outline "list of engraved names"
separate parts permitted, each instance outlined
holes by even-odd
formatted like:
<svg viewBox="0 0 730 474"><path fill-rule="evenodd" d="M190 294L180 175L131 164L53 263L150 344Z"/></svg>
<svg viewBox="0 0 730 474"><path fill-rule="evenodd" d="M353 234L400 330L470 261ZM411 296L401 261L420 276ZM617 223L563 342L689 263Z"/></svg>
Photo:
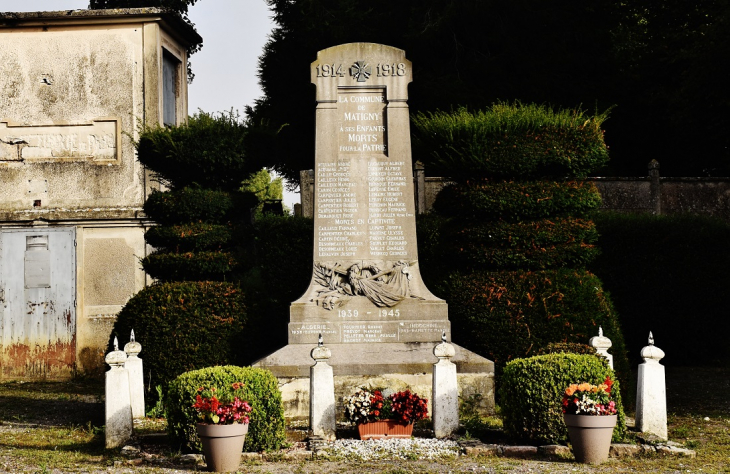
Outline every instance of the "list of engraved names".
<svg viewBox="0 0 730 474"><path fill-rule="evenodd" d="M344 258L361 259L396 260L406 258L408 244L404 230L407 220L414 217L407 209L405 197L411 172L406 162L389 156L387 152L386 104L382 90L372 91L343 90L338 97L338 151L336 161L318 160L316 171L317 201L317 257L328 260Z"/></svg>

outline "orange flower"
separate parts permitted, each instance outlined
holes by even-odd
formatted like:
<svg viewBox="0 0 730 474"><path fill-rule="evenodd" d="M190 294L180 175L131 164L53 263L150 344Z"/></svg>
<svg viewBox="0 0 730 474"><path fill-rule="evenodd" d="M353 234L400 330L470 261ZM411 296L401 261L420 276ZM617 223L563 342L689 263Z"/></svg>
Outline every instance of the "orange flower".
<svg viewBox="0 0 730 474"><path fill-rule="evenodd" d="M565 391L565 395L569 396L569 397L573 395L577 389L579 387L575 384L573 384L568 387L567 387Z"/></svg>

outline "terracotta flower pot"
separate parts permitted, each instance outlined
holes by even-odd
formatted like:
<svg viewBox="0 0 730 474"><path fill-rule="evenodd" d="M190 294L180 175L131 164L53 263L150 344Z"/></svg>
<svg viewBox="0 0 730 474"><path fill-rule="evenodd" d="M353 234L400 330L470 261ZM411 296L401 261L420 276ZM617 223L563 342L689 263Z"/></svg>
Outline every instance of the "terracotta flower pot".
<svg viewBox="0 0 730 474"><path fill-rule="evenodd" d="M610 448L613 431L617 421L617 415L613 415L599 416L564 414L564 418L572 445L575 458L578 462L593 464L599 464L607 460Z"/></svg>
<svg viewBox="0 0 730 474"><path fill-rule="evenodd" d="M239 470L241 455L249 425L245 424L215 425L205 424L197 424L197 433L201 440L205 459L208 471L215 472L233 472Z"/></svg>
<svg viewBox="0 0 730 474"><path fill-rule="evenodd" d="M392 438L398 438L407 439L411 438L413 429L413 424L390 419L388 420L373 421L366 423L362 423L357 425L359 435L361 440L371 439Z"/></svg>

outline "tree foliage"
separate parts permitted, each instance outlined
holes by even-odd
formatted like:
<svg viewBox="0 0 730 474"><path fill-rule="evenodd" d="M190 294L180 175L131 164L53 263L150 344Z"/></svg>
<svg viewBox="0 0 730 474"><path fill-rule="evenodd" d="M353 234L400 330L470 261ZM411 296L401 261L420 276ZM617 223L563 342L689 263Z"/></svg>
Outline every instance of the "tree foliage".
<svg viewBox="0 0 730 474"><path fill-rule="evenodd" d="M214 190L233 191L238 190L244 180L248 179L251 173L256 172L262 168L262 164L247 151L248 125L233 111L211 114L200 111L189 117L187 122L179 126L169 127L146 127L135 144L138 154L138 160L153 171L157 180L173 189L187 187L201 187Z"/></svg>
<svg viewBox="0 0 730 474"><path fill-rule="evenodd" d="M310 83L309 66L320 49L349 42L375 42L401 48L413 63L414 82L409 87L409 106L413 112L451 109L461 105L478 110L500 100L519 100L570 108L585 106L602 110L617 105L605 127L612 154L610 174L645 175L648 160L658 158L666 175L727 172L728 93L720 68L728 54L727 24L730 17L729 0L668 0L640 0L626 3L604 0L541 2L528 1L464 0L267 0L277 25L260 59L259 77L264 94L248 112L261 129L281 130L274 141L269 134L267 148L277 167L289 180L299 181L299 170L314 167L314 92Z"/></svg>
<svg viewBox="0 0 730 474"><path fill-rule="evenodd" d="M653 156L662 163L663 173L674 175L727 176L730 171L730 150L727 130L730 125L730 92L726 86L728 76L722 65L730 53L730 0L642 0L616 3L620 24L611 31L618 68L613 75L617 87L616 102L620 105L614 117L621 120L614 124L615 134L623 140L619 158L631 150L636 155Z"/></svg>
<svg viewBox="0 0 730 474"><path fill-rule="evenodd" d="M101 9L126 8L159 7L175 11L181 14L187 15L188 7L193 5L199 0L90 0L89 9Z"/></svg>
<svg viewBox="0 0 730 474"><path fill-rule="evenodd" d="M158 7L171 12L177 13L185 22L194 28L194 23L189 19L188 12L189 6L193 6L198 0L89 0L89 4L88 8L92 10L99 9L133 8L154 7ZM188 57L203 48L201 43L189 46L187 51ZM194 75L192 71L190 62L188 62L188 68L187 72L188 78L188 82L192 82Z"/></svg>
<svg viewBox="0 0 730 474"><path fill-rule="evenodd" d="M282 177L272 177L271 172L265 168L255 173L251 174L249 178L243 181L241 191L252 193L258 198L259 203L257 207L257 211L261 211L266 200L282 200L284 186Z"/></svg>

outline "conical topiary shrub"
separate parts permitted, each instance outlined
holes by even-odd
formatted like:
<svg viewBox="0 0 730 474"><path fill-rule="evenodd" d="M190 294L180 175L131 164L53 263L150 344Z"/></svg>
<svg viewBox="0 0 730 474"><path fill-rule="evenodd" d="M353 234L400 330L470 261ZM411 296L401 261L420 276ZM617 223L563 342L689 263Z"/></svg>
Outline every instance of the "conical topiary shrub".
<svg viewBox="0 0 730 474"><path fill-rule="evenodd" d="M145 202L144 211L157 225L150 227L145 234L145 241L156 249L141 260L142 268L157 281L132 297L118 316L111 337L118 335L122 341L132 328L143 345L148 393L147 401L153 403L157 397L155 386L160 385L165 392L168 382L183 372L208 366L241 362L241 339L247 324L247 309L244 293L237 282L240 276L251 265L245 248L253 240L250 209L258 203L255 194L239 192L242 181L262 167L247 158L245 150L246 125L231 114L210 115L201 112L193 116L182 126L145 128L136 144L139 159L169 191L153 192Z"/></svg>
<svg viewBox="0 0 730 474"><path fill-rule="evenodd" d="M598 333L599 325L612 340L616 367L620 378L627 382L628 366L623 339L617 317L599 279L584 268L599 253L596 243L598 236L589 214L600 206L600 197L594 185L577 180L607 163L608 155L601 128L606 115L589 115L579 110L554 110L545 106L499 103L484 111L474 112L462 109L450 113L438 112L413 116L416 153L428 168L456 181L439 194L433 209L446 220L438 231L443 260L451 265L432 286L448 301L454 334L469 348L494 360L499 372L509 360L531 356L550 343L561 342L585 343Z"/></svg>

